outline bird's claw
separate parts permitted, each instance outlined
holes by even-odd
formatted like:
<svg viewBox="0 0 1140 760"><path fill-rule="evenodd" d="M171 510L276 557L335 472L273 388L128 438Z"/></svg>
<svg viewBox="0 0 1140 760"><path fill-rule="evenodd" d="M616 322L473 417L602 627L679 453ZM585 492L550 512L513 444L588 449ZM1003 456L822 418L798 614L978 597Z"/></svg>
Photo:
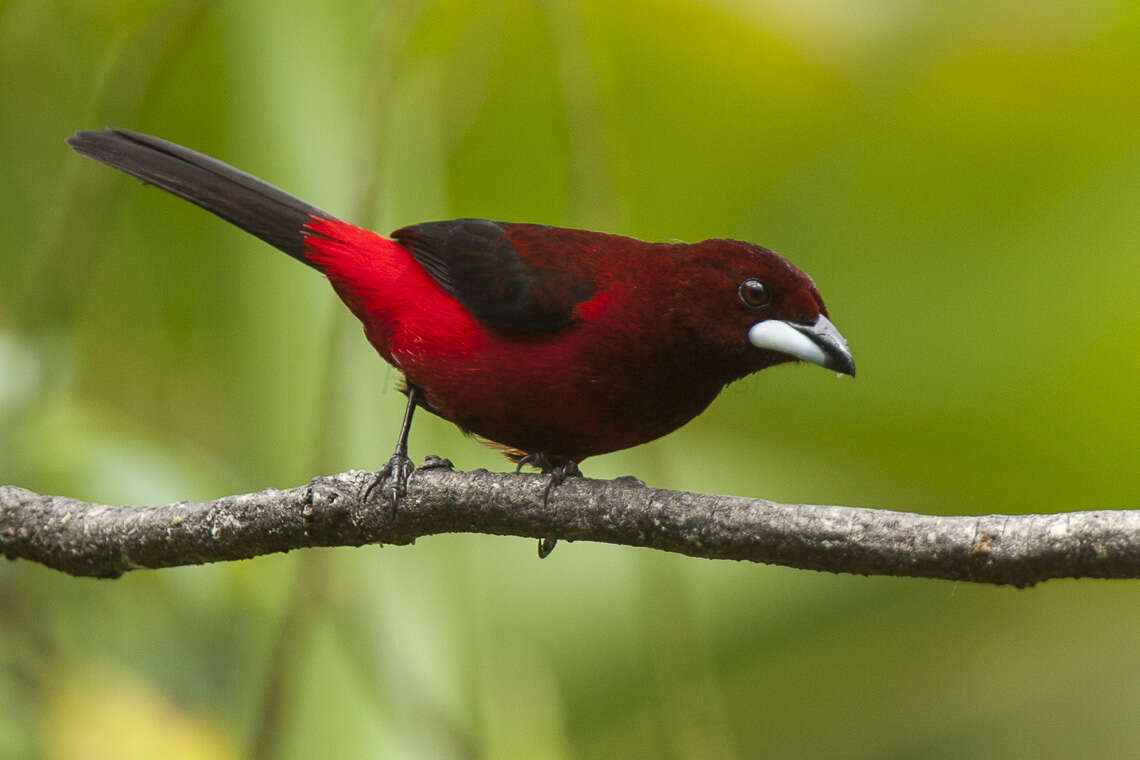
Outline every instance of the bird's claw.
<svg viewBox="0 0 1140 760"><path fill-rule="evenodd" d="M398 501L406 495L408 481L416 469L411 459L404 455L394 454L391 458L376 474L365 495L366 500L371 499L373 491L386 481L390 481L386 493L393 507L397 505Z"/></svg>
<svg viewBox="0 0 1140 760"><path fill-rule="evenodd" d="M540 452L525 455L518 462L516 472L520 471L523 465L528 465L538 468L545 474L549 474L550 478L543 492L543 507L546 507L551 491L570 477L582 477L577 461L568 460L556 466L547 455ZM539 540L537 552L540 559L544 559L552 553L557 543L557 539L544 538Z"/></svg>
<svg viewBox="0 0 1140 760"><path fill-rule="evenodd" d="M391 479L390 492L393 504L406 495L408 482L415 470L414 464L409 457L401 455L394 455L386 465Z"/></svg>
<svg viewBox="0 0 1140 760"><path fill-rule="evenodd" d="M569 459L566 463L552 467L549 471L551 478L546 491L548 496L551 489L560 485L571 477L582 477L582 473L577 463Z"/></svg>
<svg viewBox="0 0 1140 760"><path fill-rule="evenodd" d="M453 470L455 465L448 459L429 454L425 458L424 462L420 465L419 470L438 469Z"/></svg>
<svg viewBox="0 0 1140 760"><path fill-rule="evenodd" d="M539 539L537 552L540 559L544 559L552 553L557 543L557 539L542 538L544 539Z"/></svg>

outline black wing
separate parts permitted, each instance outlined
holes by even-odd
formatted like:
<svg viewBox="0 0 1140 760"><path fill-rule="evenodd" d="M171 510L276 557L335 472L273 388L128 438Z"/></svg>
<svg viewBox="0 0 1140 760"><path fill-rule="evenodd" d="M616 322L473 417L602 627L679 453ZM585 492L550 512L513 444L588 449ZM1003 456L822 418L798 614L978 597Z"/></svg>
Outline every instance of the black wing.
<svg viewBox="0 0 1140 760"><path fill-rule="evenodd" d="M406 247L439 284L485 324L500 329L550 334L573 323L575 306L593 297L594 288L574 250L578 244L578 232L536 225L510 224L480 219L460 219L451 221L425 223L402 228L392 233L392 237Z"/></svg>

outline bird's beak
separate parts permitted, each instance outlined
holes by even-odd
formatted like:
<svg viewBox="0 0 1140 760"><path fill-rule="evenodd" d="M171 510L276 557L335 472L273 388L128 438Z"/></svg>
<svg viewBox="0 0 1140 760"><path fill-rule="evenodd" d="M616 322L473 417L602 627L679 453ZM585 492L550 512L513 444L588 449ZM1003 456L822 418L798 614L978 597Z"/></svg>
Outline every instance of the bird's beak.
<svg viewBox="0 0 1140 760"><path fill-rule="evenodd" d="M855 377L855 364L846 340L826 317L821 315L812 326L772 319L759 322L752 326L748 334L750 343L757 348L772 350Z"/></svg>

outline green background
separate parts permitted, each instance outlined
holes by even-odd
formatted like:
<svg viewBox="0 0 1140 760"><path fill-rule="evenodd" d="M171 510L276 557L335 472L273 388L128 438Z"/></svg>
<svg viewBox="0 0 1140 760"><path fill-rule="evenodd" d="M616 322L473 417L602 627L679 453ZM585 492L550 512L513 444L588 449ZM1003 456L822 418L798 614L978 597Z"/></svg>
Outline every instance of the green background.
<svg viewBox="0 0 1140 760"><path fill-rule="evenodd" d="M856 382L807 366L779 367L735 384L700 418L666 439L585 462L590 477L636 474L653 486L948 514L1140 507L1140 6L1133 2L651 1L314 3L0 0L0 482L116 504L161 503L301 484L315 474L379 466L389 456L402 410L396 379L319 276L189 205L72 154L62 140L75 130L112 124L147 131L226 159L340 216L383 231L416 221L473 216L587 227L653 239L746 238L781 251L814 277L860 365ZM1124 757L1140 743L1140 589L1135 582L1057 581L1026 591L939 582L836 576L575 542L540 563L531 540L463 535L423 539L413 547L308 551L225 565L131 574L116 582L73 579L27 563L0 563L0 757L844 757ZM507 469L507 461L425 414L412 435L412 455L444 454L462 468Z"/></svg>

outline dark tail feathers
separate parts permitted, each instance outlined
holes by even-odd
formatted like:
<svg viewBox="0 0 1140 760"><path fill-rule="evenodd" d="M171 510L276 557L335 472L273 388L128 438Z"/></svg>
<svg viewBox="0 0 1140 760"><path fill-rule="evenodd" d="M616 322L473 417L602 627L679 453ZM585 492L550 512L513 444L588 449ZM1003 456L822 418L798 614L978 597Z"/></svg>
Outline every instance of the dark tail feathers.
<svg viewBox="0 0 1140 760"><path fill-rule="evenodd" d="M232 223L308 265L313 266L305 257L303 227L313 217L335 219L330 215L273 186L222 162L173 143L140 133L114 128L100 131L80 131L66 141L78 153L123 171L195 204Z"/></svg>

